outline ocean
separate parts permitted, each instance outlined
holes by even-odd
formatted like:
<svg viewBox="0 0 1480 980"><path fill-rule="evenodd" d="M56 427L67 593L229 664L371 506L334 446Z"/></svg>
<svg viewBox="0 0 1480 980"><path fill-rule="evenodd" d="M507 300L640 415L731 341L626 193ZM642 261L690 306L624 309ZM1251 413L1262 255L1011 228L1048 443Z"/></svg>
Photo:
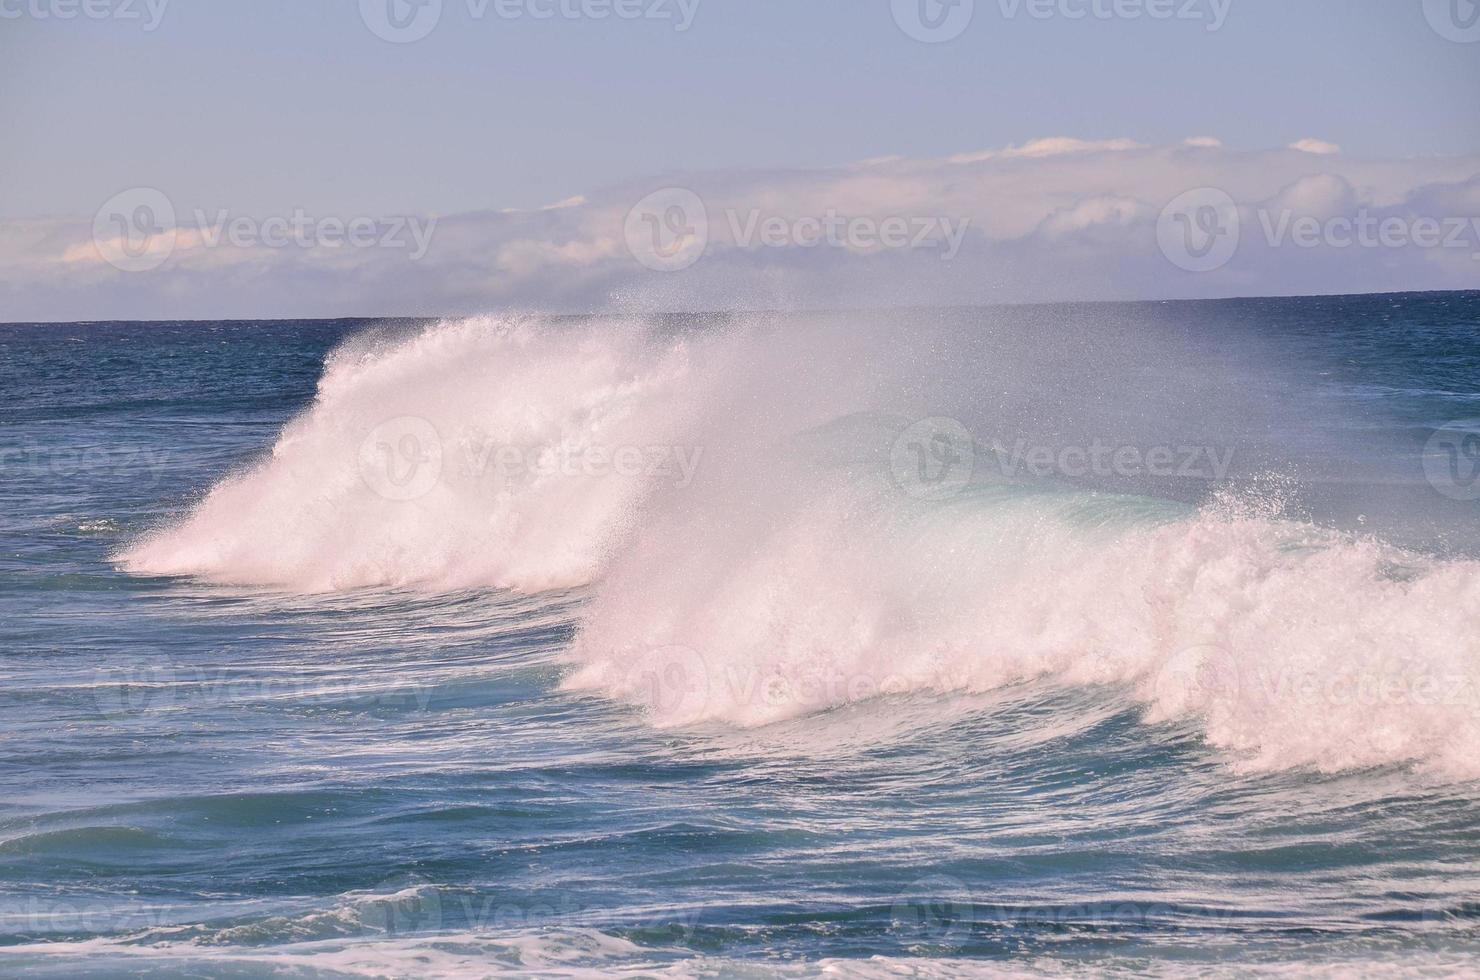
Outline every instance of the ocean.
<svg viewBox="0 0 1480 980"><path fill-rule="evenodd" d="M651 976L879 976L1476 973L1480 958L1480 292L862 312L477 317L452 320L0 324L0 974L66 977Z"/></svg>

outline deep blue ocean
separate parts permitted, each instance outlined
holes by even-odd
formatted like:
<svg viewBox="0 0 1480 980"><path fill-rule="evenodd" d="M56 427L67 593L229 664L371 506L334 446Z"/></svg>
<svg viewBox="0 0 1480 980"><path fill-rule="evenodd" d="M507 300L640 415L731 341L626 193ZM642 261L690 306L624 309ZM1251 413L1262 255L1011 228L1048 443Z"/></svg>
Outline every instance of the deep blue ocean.
<svg viewBox="0 0 1480 980"><path fill-rule="evenodd" d="M1139 975L1480 972L1480 292L866 313L0 325L0 975L74 977L1025 975L1087 970Z"/></svg>

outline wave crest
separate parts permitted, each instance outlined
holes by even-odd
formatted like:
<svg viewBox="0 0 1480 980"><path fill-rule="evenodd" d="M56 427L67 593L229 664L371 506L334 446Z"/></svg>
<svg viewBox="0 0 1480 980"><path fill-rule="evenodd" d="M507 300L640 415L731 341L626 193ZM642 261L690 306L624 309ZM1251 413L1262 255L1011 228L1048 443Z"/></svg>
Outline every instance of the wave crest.
<svg viewBox="0 0 1480 980"><path fill-rule="evenodd" d="M1038 481L974 478L941 495L913 493L899 481L899 439L945 395L892 339L828 328L785 336L756 323L680 334L621 319L558 323L526 318L482 318L436 325L404 338L368 337L332 355L313 406L285 429L268 459L219 483L181 522L142 539L118 558L125 569L311 592L369 586L538 590L597 583L574 647L567 688L595 690L642 705L656 725L763 724L889 693L981 691L1034 679L1125 686L1147 705L1148 722L1192 719L1240 765L1264 770L1304 766L1333 770L1416 762L1455 778L1480 777L1480 564L1439 561L1248 509L1198 508Z"/></svg>

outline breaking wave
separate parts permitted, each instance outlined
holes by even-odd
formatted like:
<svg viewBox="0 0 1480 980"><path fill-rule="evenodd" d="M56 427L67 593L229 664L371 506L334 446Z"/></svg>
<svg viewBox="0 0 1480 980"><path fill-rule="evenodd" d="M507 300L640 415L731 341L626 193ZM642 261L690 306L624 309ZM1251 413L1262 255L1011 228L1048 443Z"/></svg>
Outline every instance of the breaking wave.
<svg viewBox="0 0 1480 980"><path fill-rule="evenodd" d="M1147 723L1192 723L1238 767L1345 769L1410 764L1452 779L1480 778L1480 563L1431 558L1369 538L1287 518L1270 495L1227 490L1193 501L1019 472L1007 460L1014 433L1081 447L1107 425L1120 445L1163 444L1191 409L1138 406L1149 397L1115 358L1116 337L1076 346L1065 368L1063 344L1035 359L1013 338L960 337L938 323L899 328L823 318L804 326L758 319L681 327L621 318L573 321L511 316L446 322L408 332L379 331L351 340L329 358L313 405L283 431L267 458L221 481L178 522L143 537L117 557L127 571L308 592L394 586L426 590L590 588L565 685L637 703L657 725L759 725L893 694L989 690L1028 681L1120 686L1146 704ZM1092 367L1099 381L1092 391L1072 379ZM1225 424L1240 407L1215 404Z"/></svg>

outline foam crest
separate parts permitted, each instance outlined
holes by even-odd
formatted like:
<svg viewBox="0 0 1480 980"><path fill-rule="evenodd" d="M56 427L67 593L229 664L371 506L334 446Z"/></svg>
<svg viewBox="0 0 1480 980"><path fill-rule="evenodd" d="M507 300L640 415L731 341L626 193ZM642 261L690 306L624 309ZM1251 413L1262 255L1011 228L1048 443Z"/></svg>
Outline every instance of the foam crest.
<svg viewBox="0 0 1480 980"><path fill-rule="evenodd" d="M1123 687L1144 704L1148 722L1193 721L1242 768L1342 770L1414 762L1454 779L1480 777L1480 665L1473 625L1480 621L1480 568L1471 563L1441 563L1294 523L1200 511L1182 514L1079 492L989 489L948 507L899 510L882 491L855 490L798 504L759 541L708 542L702 559L689 560L666 544L643 544L613 568L589 611L575 651L581 665L568 684L610 691L643 705L657 725L763 724L876 696L907 692L983 692L1032 680Z"/></svg>
<svg viewBox="0 0 1480 980"><path fill-rule="evenodd" d="M313 406L284 430L268 459L219 483L181 522L144 538L119 557L126 570L311 592L370 586L539 590L594 583L565 684L641 704L656 725L761 725L891 693L983 692L1031 680L1122 687L1147 705L1147 721L1195 723L1241 767L1336 770L1415 762L1454 779L1480 776L1480 565L1431 559L1279 517L1279 509L1225 499L1201 508L982 471L944 495L902 482L900 447L914 419L972 405L1000 412L999 424L1019 427L1048 412L1056 432L1083 418L1104 420L1109 379L1079 408L1069 386L1009 359L964 363L924 327L911 336L822 321L788 332L757 322L679 332L621 319L558 322L528 318L483 318L435 325L404 337L370 335L332 355ZM1176 412L1119 412L1114 418L1175 417ZM1099 352L1084 348L1097 369L1109 370Z"/></svg>
<svg viewBox="0 0 1480 980"><path fill-rule="evenodd" d="M144 539L121 556L123 567L135 573L197 575L222 583L261 585L308 592L371 586L508 587L529 591L586 583L596 576L654 484L655 466L663 479L681 480L695 461L681 441L697 380L682 341L659 347L634 323L607 323L595 329L565 330L527 320L475 320L437 325L403 340L372 339L348 345L331 356L312 408L285 429L267 460L218 484L183 522Z"/></svg>

